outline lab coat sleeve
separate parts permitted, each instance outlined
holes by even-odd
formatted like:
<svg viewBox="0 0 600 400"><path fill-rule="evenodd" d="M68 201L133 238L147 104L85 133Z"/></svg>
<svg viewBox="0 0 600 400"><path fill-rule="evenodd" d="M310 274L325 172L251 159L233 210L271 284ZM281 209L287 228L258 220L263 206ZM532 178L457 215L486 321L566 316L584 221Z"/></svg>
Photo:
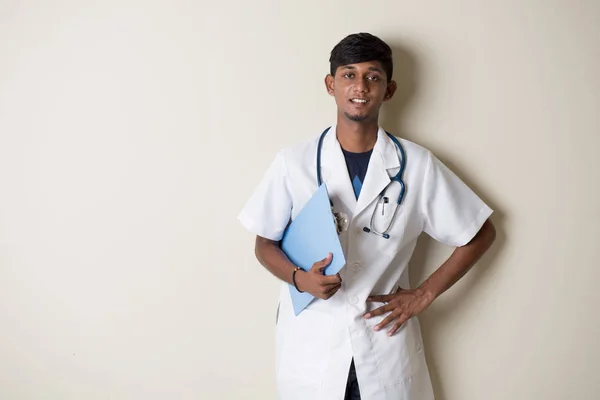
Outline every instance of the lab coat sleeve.
<svg viewBox="0 0 600 400"><path fill-rule="evenodd" d="M291 217L292 199L285 163L284 150L279 151L239 215L238 219L244 228L253 233L262 237L272 240L277 241L281 240L284 231Z"/></svg>
<svg viewBox="0 0 600 400"><path fill-rule="evenodd" d="M430 152L428 152L428 160L423 182L421 204L424 223L424 231L434 239L450 246L458 247L467 244L477 233L493 211L459 178Z"/></svg>

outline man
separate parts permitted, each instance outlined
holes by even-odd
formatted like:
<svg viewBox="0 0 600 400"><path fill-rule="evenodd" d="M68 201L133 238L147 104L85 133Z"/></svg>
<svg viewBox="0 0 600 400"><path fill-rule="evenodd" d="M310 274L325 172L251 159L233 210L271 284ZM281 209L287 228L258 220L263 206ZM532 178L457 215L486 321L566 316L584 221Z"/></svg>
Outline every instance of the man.
<svg viewBox="0 0 600 400"><path fill-rule="evenodd" d="M329 130L309 141L280 151L239 217L242 224L256 235L255 254L261 264L282 281L276 333L276 369L279 398L283 400L355 400L426 400L434 398L424 354L418 315L465 274L491 245L495 238L495 229L489 218L493 211L428 150L414 143L389 135L379 125L379 108L394 95L392 52L387 44L371 34L361 33L345 37L331 52L330 71L325 80L326 88L337 104L337 122ZM331 261L331 254L315 263L309 271L298 270L280 249L279 242L289 221L294 219L318 188L317 169L325 183L336 214L347 216L347 226L339 235L347 263L338 275L324 275L323 270ZM407 265L422 231L443 243L456 247L452 255L418 288L410 289ZM288 284L317 298L298 316L293 314ZM318 151L321 161L316 163Z"/></svg>

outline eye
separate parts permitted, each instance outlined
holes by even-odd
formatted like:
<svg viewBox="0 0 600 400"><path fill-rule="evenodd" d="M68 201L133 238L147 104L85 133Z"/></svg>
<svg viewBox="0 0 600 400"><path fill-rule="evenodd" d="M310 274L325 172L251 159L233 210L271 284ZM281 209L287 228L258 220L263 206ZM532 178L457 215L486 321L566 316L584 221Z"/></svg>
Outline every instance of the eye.
<svg viewBox="0 0 600 400"><path fill-rule="evenodd" d="M344 78L351 79L354 77L354 74L350 73L347 73L343 75Z"/></svg>
<svg viewBox="0 0 600 400"><path fill-rule="evenodd" d="M381 78L379 76L373 75L375 76L369 76L368 79L375 82L380 80Z"/></svg>

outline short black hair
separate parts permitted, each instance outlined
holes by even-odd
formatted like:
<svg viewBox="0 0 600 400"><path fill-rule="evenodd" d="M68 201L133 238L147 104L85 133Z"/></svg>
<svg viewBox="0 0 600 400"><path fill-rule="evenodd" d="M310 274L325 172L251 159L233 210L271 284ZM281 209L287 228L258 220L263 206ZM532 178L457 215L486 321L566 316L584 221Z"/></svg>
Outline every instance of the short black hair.
<svg viewBox="0 0 600 400"><path fill-rule="evenodd" d="M349 35L342 39L332 50L329 58L331 75L335 76L335 73L338 67L350 64L372 61L376 61L380 62L387 76L388 83L392 79L393 71L392 50L383 40L369 33L362 32Z"/></svg>

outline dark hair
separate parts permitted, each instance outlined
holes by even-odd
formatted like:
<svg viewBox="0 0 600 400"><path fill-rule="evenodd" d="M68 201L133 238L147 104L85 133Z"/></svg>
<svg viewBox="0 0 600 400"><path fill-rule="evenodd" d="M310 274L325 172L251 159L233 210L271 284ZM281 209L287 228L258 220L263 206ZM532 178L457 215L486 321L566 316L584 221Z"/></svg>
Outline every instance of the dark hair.
<svg viewBox="0 0 600 400"><path fill-rule="evenodd" d="M331 75L335 75L337 68L345 65L370 61L376 61L380 62L387 76L389 82L392 78L393 70L392 51L390 47L381 39L369 33L357 33L349 35L343 39L332 49L329 61Z"/></svg>

